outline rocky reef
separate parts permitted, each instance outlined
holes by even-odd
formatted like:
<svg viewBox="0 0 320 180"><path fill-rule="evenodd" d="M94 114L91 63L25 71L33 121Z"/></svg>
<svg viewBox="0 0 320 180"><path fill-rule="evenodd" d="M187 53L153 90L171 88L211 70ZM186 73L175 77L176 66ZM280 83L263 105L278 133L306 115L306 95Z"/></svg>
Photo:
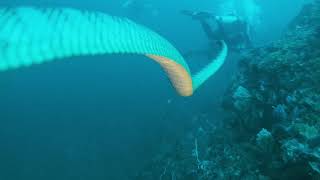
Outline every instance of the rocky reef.
<svg viewBox="0 0 320 180"><path fill-rule="evenodd" d="M248 142L253 139L250 144L252 151L248 151L249 154L255 155L258 162L259 170L263 175L273 179L283 179L320 178L320 106L320 1L315 1L314 4L305 6L297 17L292 21L282 39L264 47L258 48L250 52L243 57L239 64L240 71L225 96L224 107L233 114L229 119L229 125L234 132L238 131L239 139L240 142Z"/></svg>
<svg viewBox="0 0 320 180"><path fill-rule="evenodd" d="M250 179L320 179L320 0L315 0L313 4L306 5L292 22L281 39L265 46L256 48L244 55L239 64L239 71L226 93L222 103L223 108L228 112L229 116L220 124L214 124L204 117L197 118L193 130L169 150L160 154L152 160L145 170L137 175L137 179Z"/></svg>

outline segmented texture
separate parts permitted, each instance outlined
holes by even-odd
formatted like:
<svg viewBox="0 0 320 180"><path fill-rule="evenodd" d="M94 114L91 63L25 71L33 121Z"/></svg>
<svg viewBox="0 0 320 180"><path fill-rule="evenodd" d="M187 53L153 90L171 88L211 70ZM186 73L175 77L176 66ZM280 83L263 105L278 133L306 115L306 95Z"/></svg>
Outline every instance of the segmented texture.
<svg viewBox="0 0 320 180"><path fill-rule="evenodd" d="M0 8L0 71L31 65L62 58L74 56L103 54L114 53L132 53L145 55L153 59L160 64L167 73L173 85L181 96L188 96L219 69L223 64L227 54L227 48L225 44L217 58L212 60L212 62L192 78L187 64L177 50L166 40L156 33L127 19L110 16L103 13L84 11L67 8L62 8L58 9L48 8L41 9L32 7L20 7L16 8Z"/></svg>
<svg viewBox="0 0 320 180"><path fill-rule="evenodd" d="M172 45L159 35L142 26L138 25L127 19L123 18L113 17L102 13L96 12L82 11L68 8L54 9L49 8L43 9L28 7L21 7L17 8L0 8L0 70L5 70L22 66L27 66L32 64L36 64L55 59L72 56L101 54L110 53L126 53L149 54L164 56L173 60L180 64L189 71L187 65L180 54Z"/></svg>
<svg viewBox="0 0 320 180"><path fill-rule="evenodd" d="M192 77L193 83L193 89L194 91L204 83L207 79L213 75L221 68L225 61L227 57L228 53L228 48L225 42L223 40L221 43L221 50L214 60L207 65L196 74Z"/></svg>

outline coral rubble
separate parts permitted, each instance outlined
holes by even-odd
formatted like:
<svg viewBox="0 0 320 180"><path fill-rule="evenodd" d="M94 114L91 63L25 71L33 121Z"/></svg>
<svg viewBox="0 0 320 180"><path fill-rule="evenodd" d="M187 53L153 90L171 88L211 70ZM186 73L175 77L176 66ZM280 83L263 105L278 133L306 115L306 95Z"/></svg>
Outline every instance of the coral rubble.
<svg viewBox="0 0 320 180"><path fill-rule="evenodd" d="M297 17L292 21L282 39L265 46L256 49L250 52L243 57L239 65L240 71L231 86L225 98L225 103L230 105L225 107L234 114L229 123L234 124L232 129L245 128L241 130L237 130L240 135L247 137L242 141L248 141L256 135L257 154L256 159L260 161L259 170L263 175L271 179L290 179L313 178L320 178L320 156L319 158L320 143L319 139L320 133L320 63L320 2L315 0L314 4L305 6ZM238 92L240 87L247 89L246 95L252 97L250 103L246 100L235 98L233 94ZM247 104L245 109L239 109L238 104ZM254 152L248 152L248 156L254 154ZM254 146L253 141L250 145Z"/></svg>
<svg viewBox="0 0 320 180"><path fill-rule="evenodd" d="M239 71L226 93L222 105L229 115L221 125L213 126L206 118L201 126L192 132L178 143L167 153L159 154L144 171L137 175L137 179L250 179L320 179L320 38L320 0L315 0L312 5L306 5L299 14L292 22L281 39L270 44L255 49L247 53L239 63Z"/></svg>

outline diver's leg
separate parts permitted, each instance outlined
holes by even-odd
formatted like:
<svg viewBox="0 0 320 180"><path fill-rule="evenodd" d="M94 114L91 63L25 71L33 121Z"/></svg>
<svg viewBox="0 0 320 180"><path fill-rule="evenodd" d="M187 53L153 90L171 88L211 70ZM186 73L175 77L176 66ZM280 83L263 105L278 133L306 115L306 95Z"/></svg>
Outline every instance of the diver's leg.
<svg viewBox="0 0 320 180"><path fill-rule="evenodd" d="M185 15L190 16L194 19L196 20L200 20L200 21L202 20L209 19L214 17L214 15L208 12L200 11L194 11L186 10L182 10L181 13Z"/></svg>
<svg viewBox="0 0 320 180"><path fill-rule="evenodd" d="M208 22L204 20L200 20L200 25L201 23L202 28L209 39L211 41L215 39L213 30L212 29Z"/></svg>
<svg viewBox="0 0 320 180"><path fill-rule="evenodd" d="M185 15L189 16L194 17L195 13L194 11L187 10L183 10L180 12L184 15Z"/></svg>

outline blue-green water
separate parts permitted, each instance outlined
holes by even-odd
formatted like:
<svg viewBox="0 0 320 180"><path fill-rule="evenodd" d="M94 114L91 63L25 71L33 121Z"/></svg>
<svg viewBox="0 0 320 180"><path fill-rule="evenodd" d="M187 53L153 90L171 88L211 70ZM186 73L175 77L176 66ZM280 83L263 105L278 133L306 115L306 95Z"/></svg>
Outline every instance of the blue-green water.
<svg viewBox="0 0 320 180"><path fill-rule="evenodd" d="M187 133L191 128L194 117L204 114L210 118L213 123L219 123L225 115L218 105L226 89L237 70L236 66L239 55L231 52L224 67L191 97L179 97L171 86L167 78L158 65L145 57L126 55L105 55L85 57L75 57L64 60L1 73L0 80L0 179L7 180L33 179L62 180L99 179L131 179L147 162ZM123 7L124 1L113 0L105 1L100 0L62 1L16 1L2 0L0 5L4 7L24 5L46 7L69 7L101 11L113 15L127 17L156 31L172 42L181 52L198 47L202 48L207 46L207 39L198 22L184 16L179 13L182 9L217 11L222 3L221 1L206 1L188 0L184 1L150 0L151 7L137 11ZM304 2L297 0L293 2L288 0L259 1L255 2L260 6L259 17L259 25L256 29L253 38L256 44L263 44L277 39L281 34L290 20L295 16ZM197 70L209 61L199 58L192 58L187 60L192 69Z"/></svg>

